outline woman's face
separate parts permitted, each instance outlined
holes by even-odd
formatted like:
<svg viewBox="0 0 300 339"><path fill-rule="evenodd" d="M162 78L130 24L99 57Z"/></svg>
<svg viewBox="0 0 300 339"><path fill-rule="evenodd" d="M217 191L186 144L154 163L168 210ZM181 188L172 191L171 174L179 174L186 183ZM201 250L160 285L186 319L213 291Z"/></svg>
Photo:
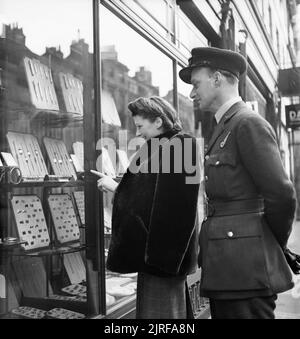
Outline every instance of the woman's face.
<svg viewBox="0 0 300 339"><path fill-rule="evenodd" d="M162 128L162 121L159 117L153 122L140 116L134 116L133 119L136 126L136 135L137 137L141 137L147 140L148 140L157 136L163 133Z"/></svg>

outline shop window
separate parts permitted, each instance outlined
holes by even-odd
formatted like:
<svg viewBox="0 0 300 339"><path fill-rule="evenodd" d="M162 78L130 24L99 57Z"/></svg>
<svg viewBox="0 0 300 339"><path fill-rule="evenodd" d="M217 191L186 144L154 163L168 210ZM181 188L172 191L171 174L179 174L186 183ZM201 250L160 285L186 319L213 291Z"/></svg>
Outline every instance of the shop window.
<svg viewBox="0 0 300 339"><path fill-rule="evenodd" d="M91 128L85 134L86 124L92 126L87 119L95 116L91 95L94 76L92 63L93 55L93 0L54 0L50 2L35 0L1 0L1 14L0 23L4 30L0 38L0 44L5 53L0 53L0 88L4 77L6 87L0 97L0 152L1 164L0 187L1 198L0 221L0 286L0 318L24 318L28 319L51 318L85 318L102 312L93 302L88 304L87 294L93 300L99 300L100 291L89 288L98 284L97 275L88 263L86 235L95 225L95 186L88 190L83 175L85 158L96 159L95 151L84 155L83 149L84 143L91 144ZM14 168L14 178L2 176L10 167ZM79 28L81 36L77 36Z"/></svg>
<svg viewBox="0 0 300 339"><path fill-rule="evenodd" d="M129 102L140 97L149 97L155 95L163 97L173 105L173 61L104 7L100 7L100 40L102 55L102 70L109 66L118 71L118 77L112 78L109 72L102 72L102 119L103 123L102 130L102 137L114 146L113 155L109 146L102 149L102 160L101 164L103 171L117 177L121 177L128 167L129 161L135 150L128 148L128 144L135 138L136 130L133 120L127 107ZM125 301L135 297L136 279L136 274L122 275L106 271L107 310L115 309ZM112 197L110 193L104 193L104 204L103 208L105 235L105 252L106 256L109 247L111 235ZM149 7L154 6L158 10L163 2L159 5L151 4L157 1L140 1ZM129 85L124 87L122 79Z"/></svg>
<svg viewBox="0 0 300 339"><path fill-rule="evenodd" d="M2 70L0 67L0 90L3 86L3 77L2 79L3 72L2 74Z"/></svg>

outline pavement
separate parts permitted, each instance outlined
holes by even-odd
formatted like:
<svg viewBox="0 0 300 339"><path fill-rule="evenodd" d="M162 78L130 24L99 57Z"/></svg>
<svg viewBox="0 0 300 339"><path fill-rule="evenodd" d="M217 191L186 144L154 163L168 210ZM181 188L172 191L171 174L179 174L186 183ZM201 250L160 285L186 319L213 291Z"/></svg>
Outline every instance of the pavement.
<svg viewBox="0 0 300 339"><path fill-rule="evenodd" d="M287 292L279 295L277 302L277 306L275 314L276 314L276 319L300 319L300 275L294 277L295 286L293 290ZM299 254L300 254L300 221L296 221L293 227L293 230L289 242L289 246L288 244L289 249Z"/></svg>

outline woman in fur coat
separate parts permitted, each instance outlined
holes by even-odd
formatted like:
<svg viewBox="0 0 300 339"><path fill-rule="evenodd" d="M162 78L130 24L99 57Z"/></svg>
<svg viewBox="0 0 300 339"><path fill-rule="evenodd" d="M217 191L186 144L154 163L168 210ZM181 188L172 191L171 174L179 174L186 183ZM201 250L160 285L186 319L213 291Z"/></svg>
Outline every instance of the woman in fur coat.
<svg viewBox="0 0 300 339"><path fill-rule="evenodd" d="M195 271L197 258L196 223L197 205L200 177L198 156L196 139L181 132L182 128L177 113L169 103L160 97L140 98L130 103L128 107L135 123L138 137L143 137L146 141L134 157L127 171L119 184L109 177L104 175L98 181L98 189L115 192L113 205L112 226L112 236L106 265L109 270L121 273L127 273L138 272L137 295L137 319L183 319L187 317L187 306L186 275Z"/></svg>

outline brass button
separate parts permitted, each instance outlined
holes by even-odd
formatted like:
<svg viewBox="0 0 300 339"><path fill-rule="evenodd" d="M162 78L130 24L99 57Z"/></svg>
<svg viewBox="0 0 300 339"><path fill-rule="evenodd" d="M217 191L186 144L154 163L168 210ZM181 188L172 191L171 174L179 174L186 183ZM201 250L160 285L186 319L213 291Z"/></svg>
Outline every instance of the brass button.
<svg viewBox="0 0 300 339"><path fill-rule="evenodd" d="M208 176L205 176L205 181L208 181L209 177L208 179Z"/></svg>
<svg viewBox="0 0 300 339"><path fill-rule="evenodd" d="M206 157L205 155L205 159L207 162L210 158L210 156L208 154Z"/></svg>
<svg viewBox="0 0 300 339"><path fill-rule="evenodd" d="M218 166L220 165L220 161L217 161L215 165Z"/></svg>
<svg viewBox="0 0 300 339"><path fill-rule="evenodd" d="M227 235L229 238L233 238L234 234L233 232L228 232Z"/></svg>

